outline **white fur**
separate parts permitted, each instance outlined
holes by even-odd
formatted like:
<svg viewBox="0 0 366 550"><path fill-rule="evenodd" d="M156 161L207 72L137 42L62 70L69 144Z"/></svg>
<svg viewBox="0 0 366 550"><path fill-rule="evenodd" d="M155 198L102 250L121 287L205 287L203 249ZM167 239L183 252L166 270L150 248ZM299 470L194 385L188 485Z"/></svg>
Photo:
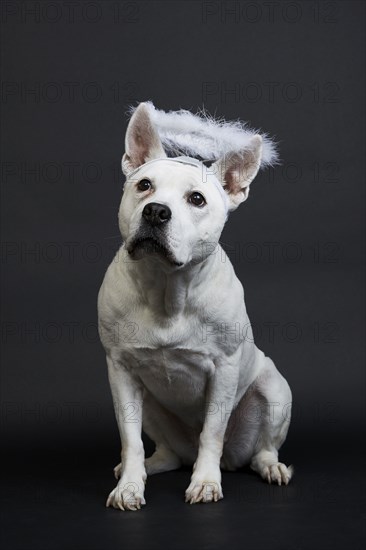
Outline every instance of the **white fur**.
<svg viewBox="0 0 366 550"><path fill-rule="evenodd" d="M152 102L146 102L150 117L156 128L165 150L173 156L184 155L198 156L207 161L215 161L231 152L241 152L250 148L251 138L259 132L248 127L247 123L239 121L228 122L223 119L215 119L203 110L197 114L184 110L166 112L156 109ZM275 142L269 138L267 134L262 133L263 149L261 163L261 168L274 165L278 162L278 155ZM131 114L135 109L131 107Z"/></svg>
<svg viewBox="0 0 366 550"><path fill-rule="evenodd" d="M255 346L244 300L243 289L230 262L218 243L228 213L218 187L203 179L199 167L163 158L155 128L149 121L149 109L142 103L131 119L126 138L125 168L133 175L127 179L119 213L120 229L125 242L106 273L98 298L99 332L107 357L108 372L122 445L121 462L114 470L119 481L107 499L107 505L122 510L137 510L145 503L144 489L147 476L177 468L182 464L193 465L191 481L185 493L186 502L215 502L223 497L220 467L233 471L248 463L265 481L288 484L293 470L278 461L278 450L285 439L290 421L291 390L271 360ZM229 154L229 171L242 172L240 162L245 166L245 177L235 181L224 170L222 183L234 208L243 200L260 163L261 139L252 137L249 153ZM164 242L169 256L144 248L136 255L132 245L148 223L143 215L146 206L154 202L171 209L171 218L157 227L149 228L160 242ZM154 454L145 460L141 432L142 428L157 445ZM189 199L193 191L205 195L206 203L201 207L193 206ZM152 182L152 187L143 192L138 187L138 182L147 178ZM148 136L143 130L148 126Z"/></svg>

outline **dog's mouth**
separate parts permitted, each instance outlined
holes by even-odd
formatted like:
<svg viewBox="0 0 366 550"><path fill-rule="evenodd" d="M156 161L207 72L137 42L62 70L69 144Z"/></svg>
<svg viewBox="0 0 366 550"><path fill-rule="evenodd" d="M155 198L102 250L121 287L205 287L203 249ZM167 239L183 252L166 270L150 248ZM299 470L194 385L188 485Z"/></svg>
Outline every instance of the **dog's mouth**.
<svg viewBox="0 0 366 550"><path fill-rule="evenodd" d="M169 263L178 267L183 265L183 263L177 261L172 253L164 243L163 243L157 238L153 236L141 236L134 239L132 243L128 246L127 251L130 256L137 259L141 257L146 254L148 255L156 253L161 257L165 258Z"/></svg>

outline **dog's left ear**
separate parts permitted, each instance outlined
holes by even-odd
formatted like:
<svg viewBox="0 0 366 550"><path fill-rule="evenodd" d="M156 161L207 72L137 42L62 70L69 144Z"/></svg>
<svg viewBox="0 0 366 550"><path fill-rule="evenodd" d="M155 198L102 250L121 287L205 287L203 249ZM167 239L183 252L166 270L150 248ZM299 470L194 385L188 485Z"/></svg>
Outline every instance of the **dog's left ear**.
<svg viewBox="0 0 366 550"><path fill-rule="evenodd" d="M125 141L125 152L122 158L122 171L127 176L133 170L150 160L157 158L165 158L166 155L158 134L150 117L149 108L146 103L140 103L134 112L128 126Z"/></svg>
<svg viewBox="0 0 366 550"><path fill-rule="evenodd" d="M224 187L229 199L229 211L234 210L244 201L248 198L249 190L249 186L257 174L261 163L262 153L262 139L260 135L253 135L247 148L242 152L237 152L229 153L215 163L212 168L214 173Z"/></svg>

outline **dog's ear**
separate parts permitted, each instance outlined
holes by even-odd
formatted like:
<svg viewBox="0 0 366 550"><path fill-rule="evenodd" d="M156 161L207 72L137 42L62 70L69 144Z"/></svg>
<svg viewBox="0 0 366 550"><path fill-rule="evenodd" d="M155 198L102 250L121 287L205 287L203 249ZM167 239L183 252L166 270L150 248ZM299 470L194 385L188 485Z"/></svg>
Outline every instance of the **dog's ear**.
<svg viewBox="0 0 366 550"><path fill-rule="evenodd" d="M148 106L144 103L140 103L132 116L127 129L125 141L125 152L122 158L122 171L127 176L129 172L137 168L141 165L150 160L157 158L164 158L166 155L160 140L158 133L151 120Z"/></svg>
<svg viewBox="0 0 366 550"><path fill-rule="evenodd" d="M247 148L242 152L237 152L229 153L215 163L212 168L215 175L224 187L229 199L229 211L234 210L244 201L248 198L250 184L257 174L260 166L262 154L262 139L260 135L253 135Z"/></svg>

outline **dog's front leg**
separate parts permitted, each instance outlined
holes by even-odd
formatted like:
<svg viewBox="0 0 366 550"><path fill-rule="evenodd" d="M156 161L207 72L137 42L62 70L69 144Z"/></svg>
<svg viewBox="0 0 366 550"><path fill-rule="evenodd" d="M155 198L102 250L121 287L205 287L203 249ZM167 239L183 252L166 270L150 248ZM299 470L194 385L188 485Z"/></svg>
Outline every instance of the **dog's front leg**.
<svg viewBox="0 0 366 550"><path fill-rule="evenodd" d="M216 365L215 372L209 380L206 398L206 412L202 431L200 435L198 455L194 465L190 483L185 494L185 500L191 504L199 502L215 502L222 498L220 461L223 450L224 437L229 418L234 404L237 387L238 377L237 370L234 365L224 364L226 365Z"/></svg>
<svg viewBox="0 0 366 550"><path fill-rule="evenodd" d="M144 463L144 449L141 437L142 421L142 387L138 380L119 362L107 356L108 373L116 416L120 434L122 447L121 455L122 475L116 487L109 495L106 505L123 510L135 510L140 509L141 505L145 504L144 493L146 474Z"/></svg>

